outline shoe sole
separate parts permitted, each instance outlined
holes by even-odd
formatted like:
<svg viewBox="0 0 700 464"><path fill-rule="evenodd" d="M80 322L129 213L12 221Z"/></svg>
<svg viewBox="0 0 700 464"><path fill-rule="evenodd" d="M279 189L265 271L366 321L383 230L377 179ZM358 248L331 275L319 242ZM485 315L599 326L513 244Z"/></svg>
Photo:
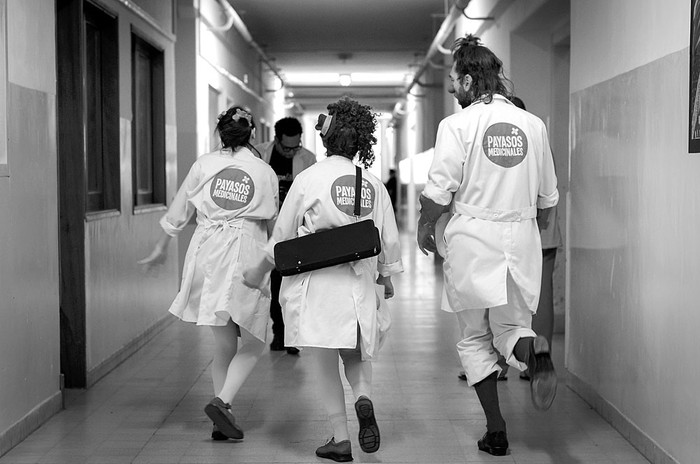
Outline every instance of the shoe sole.
<svg viewBox="0 0 700 464"><path fill-rule="evenodd" d="M215 405L210 403L205 406L204 410L206 414L214 423L222 434L229 438L236 439L243 439L244 435L243 431L235 425L235 421L231 421L221 409ZM233 417L230 413L227 414Z"/></svg>
<svg viewBox="0 0 700 464"><path fill-rule="evenodd" d="M351 456L338 454L336 453L322 453L316 452L316 455L321 458L331 459L332 460L338 462L348 462L353 461L353 457Z"/></svg>
<svg viewBox="0 0 700 464"><path fill-rule="evenodd" d="M372 401L364 397L358 400L355 404L355 408L359 424L359 428L358 441L363 452L370 453L374 453L380 448L380 435L377 423L375 418Z"/></svg>
<svg viewBox="0 0 700 464"><path fill-rule="evenodd" d="M547 340L542 336L537 336L533 343L533 349L535 357L534 369L532 370L531 381L531 399L536 409L543 411L548 410L551 406L556 395L558 381L551 358L549 346Z"/></svg>
<svg viewBox="0 0 700 464"><path fill-rule="evenodd" d="M498 447L494 447L488 446L480 441L477 442L479 450L486 452L489 454L496 456L503 456L507 454L508 447L504 447L506 448Z"/></svg>

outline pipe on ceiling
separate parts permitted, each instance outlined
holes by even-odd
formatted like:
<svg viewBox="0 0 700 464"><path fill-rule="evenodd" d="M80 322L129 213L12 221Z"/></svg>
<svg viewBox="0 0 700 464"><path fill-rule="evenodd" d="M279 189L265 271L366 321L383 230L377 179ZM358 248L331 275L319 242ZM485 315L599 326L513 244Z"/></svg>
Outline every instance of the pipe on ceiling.
<svg viewBox="0 0 700 464"><path fill-rule="evenodd" d="M221 26L210 26L208 30L217 31L226 31L233 27L258 54L260 58L278 78L281 83L281 87L285 86L284 80L279 71L272 61L252 37L245 24L241 18L227 0L220 0L218 1L225 13L227 20L225 24Z"/></svg>
<svg viewBox="0 0 700 464"><path fill-rule="evenodd" d="M440 27L429 48L424 60L414 75L411 83L409 83L405 90L405 94L409 94L414 85L420 84L419 80L424 71L430 66L431 60L437 52L443 53L444 48L442 45L451 33L457 21L462 15L464 11L470 2L470 0L456 0Z"/></svg>

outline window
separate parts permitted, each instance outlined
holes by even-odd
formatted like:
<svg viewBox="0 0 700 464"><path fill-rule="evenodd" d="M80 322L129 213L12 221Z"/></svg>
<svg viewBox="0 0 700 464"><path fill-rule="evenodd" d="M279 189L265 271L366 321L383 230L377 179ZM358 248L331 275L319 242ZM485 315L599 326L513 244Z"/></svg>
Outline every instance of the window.
<svg viewBox="0 0 700 464"><path fill-rule="evenodd" d="M134 202L135 207L166 203L165 174L165 132L164 55L162 50L158 50L143 39L132 33L132 47L133 131L133 180Z"/></svg>
<svg viewBox="0 0 700 464"><path fill-rule="evenodd" d="M90 212L119 209L119 126L117 20L91 4L86 2L84 12L85 24L85 92L87 117L85 130L86 150L85 158L86 180L86 210Z"/></svg>

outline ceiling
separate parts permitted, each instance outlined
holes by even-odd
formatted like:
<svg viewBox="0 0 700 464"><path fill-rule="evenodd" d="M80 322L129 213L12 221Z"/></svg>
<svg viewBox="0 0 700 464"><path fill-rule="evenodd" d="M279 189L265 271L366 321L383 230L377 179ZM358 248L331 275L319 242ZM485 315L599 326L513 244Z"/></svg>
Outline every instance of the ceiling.
<svg viewBox="0 0 700 464"><path fill-rule="evenodd" d="M406 75L412 76L423 60L452 3L445 0L227 0L245 24L253 39L278 69L295 101L307 109L323 108L331 101L344 94L348 94L380 110L390 111L407 86ZM351 86L341 87L336 78L328 81L312 83L298 79L309 73L326 73L355 75ZM365 79L362 83L357 80L364 75Z"/></svg>

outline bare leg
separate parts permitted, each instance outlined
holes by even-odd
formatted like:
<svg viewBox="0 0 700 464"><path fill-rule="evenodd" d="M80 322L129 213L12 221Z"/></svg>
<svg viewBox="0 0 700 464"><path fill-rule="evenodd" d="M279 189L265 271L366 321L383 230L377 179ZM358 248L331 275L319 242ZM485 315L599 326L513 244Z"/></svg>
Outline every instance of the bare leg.
<svg viewBox="0 0 700 464"><path fill-rule="evenodd" d="M265 343L249 334L246 330L241 330L241 345L237 350L227 366L223 384L217 395L224 403L231 403L244 382L252 371L263 352L265 347ZM236 340L237 332L237 325L230 320L228 325L224 327L211 327L214 332L216 346L221 347L222 351L227 349L226 347L231 345L231 339ZM230 348L227 353L231 353ZM219 371L216 376L220 375Z"/></svg>
<svg viewBox="0 0 700 464"><path fill-rule="evenodd" d="M223 387L230 364L237 352L238 346L238 339L236 326L230 319L228 325L224 327L211 327L215 338L214 355L211 369L214 391L214 395L217 397Z"/></svg>
<svg viewBox="0 0 700 464"><path fill-rule="evenodd" d="M374 412L374 407L370 398L371 394L372 366L370 361L363 361L359 348L355 349L344 349L339 351L344 364L346 377L352 388L356 400L355 404L355 408L359 424L359 429L358 440L363 451L370 453L376 452L379 448L380 444L380 435ZM358 348L360 343L358 329Z"/></svg>
<svg viewBox="0 0 700 464"><path fill-rule="evenodd" d="M372 365L370 361L363 361L359 350L345 350L340 350L340 355L343 361L345 375L352 389L356 400L363 396L371 398L372 390Z"/></svg>
<svg viewBox="0 0 700 464"><path fill-rule="evenodd" d="M316 378L318 386L318 394L321 401L325 408L333 429L333 434L336 443L349 439L347 423L347 415L345 407L345 397L339 370L338 357L338 350L334 349L318 348L307 348L314 360Z"/></svg>

